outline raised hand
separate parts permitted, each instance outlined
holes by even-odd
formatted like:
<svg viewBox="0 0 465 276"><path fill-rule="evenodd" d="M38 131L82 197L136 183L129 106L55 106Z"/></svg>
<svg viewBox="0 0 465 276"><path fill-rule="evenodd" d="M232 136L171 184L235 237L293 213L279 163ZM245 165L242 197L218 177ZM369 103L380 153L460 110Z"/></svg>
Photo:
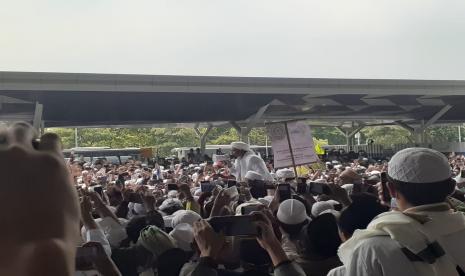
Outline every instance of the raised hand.
<svg viewBox="0 0 465 276"><path fill-rule="evenodd" d="M0 216L2 223L0 230L0 254L3 256L0 261L0 275L29 275L27 271L37 269L32 275L71 275L74 270L74 264L75 246L79 239L79 231L80 211L77 193L61 152L61 143L59 137L54 134L46 134L41 137L40 142L36 142L37 134L33 128L27 123L17 123L6 129L0 130L0 166L4 172L2 182L0 186L0 206L3 211ZM61 265L55 265L58 259Z"/></svg>

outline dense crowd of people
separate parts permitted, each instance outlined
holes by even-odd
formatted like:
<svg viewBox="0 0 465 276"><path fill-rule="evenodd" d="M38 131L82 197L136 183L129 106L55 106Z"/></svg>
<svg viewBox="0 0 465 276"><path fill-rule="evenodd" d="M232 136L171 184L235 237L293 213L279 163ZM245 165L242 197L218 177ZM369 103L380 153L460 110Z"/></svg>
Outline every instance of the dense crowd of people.
<svg viewBox="0 0 465 276"><path fill-rule="evenodd" d="M220 161L199 163L201 154L193 152L187 156L188 163L148 164L133 160L121 165L107 164L103 159L89 164L72 159L68 164L62 160L59 136L45 133L38 141L30 125L20 123L0 132L0 161L4 177L0 202L3 206L1 236L2 241L0 275L190 275L194 276L225 275L331 275L465 275L465 256L461 248L465 238L464 198L465 186L465 156L452 154L448 156L428 148L409 148L398 152L386 162L371 160L362 156L339 158L333 153L318 166L303 166L276 170L257 155L243 142L233 142L231 157L225 156Z"/></svg>

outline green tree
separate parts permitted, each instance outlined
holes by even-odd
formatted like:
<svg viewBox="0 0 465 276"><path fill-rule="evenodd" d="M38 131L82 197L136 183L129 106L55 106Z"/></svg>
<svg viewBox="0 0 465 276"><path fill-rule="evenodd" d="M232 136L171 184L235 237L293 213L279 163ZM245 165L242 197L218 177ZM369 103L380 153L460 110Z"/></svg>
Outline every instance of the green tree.
<svg viewBox="0 0 465 276"><path fill-rule="evenodd" d="M459 140L458 133L458 127L456 126L440 126L436 127L432 127L427 129L426 133L429 141L433 143L444 142L456 142ZM461 128L462 134L463 132L463 128Z"/></svg>
<svg viewBox="0 0 465 276"><path fill-rule="evenodd" d="M376 144L389 145L402 144L406 144L410 143L410 132L400 127L396 126L378 126L374 127L367 127L361 130L362 137L362 141L366 141L368 139L372 139Z"/></svg>
<svg viewBox="0 0 465 276"><path fill-rule="evenodd" d="M333 145L341 145L346 144L346 139L345 137L337 128L333 127L311 127L313 137L317 139L326 140L328 141L328 144Z"/></svg>

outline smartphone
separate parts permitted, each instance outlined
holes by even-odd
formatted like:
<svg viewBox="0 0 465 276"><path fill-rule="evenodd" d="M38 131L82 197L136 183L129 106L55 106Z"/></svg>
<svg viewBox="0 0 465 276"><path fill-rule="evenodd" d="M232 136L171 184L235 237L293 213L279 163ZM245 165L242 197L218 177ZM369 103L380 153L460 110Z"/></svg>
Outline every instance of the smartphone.
<svg viewBox="0 0 465 276"><path fill-rule="evenodd" d="M258 236L259 233L258 229L254 223L255 219L253 216L247 215L243 215L241 216L229 216L213 217L207 220L212 227L216 232L222 232L226 236L234 236L253 237Z"/></svg>
<svg viewBox="0 0 465 276"><path fill-rule="evenodd" d="M303 194L307 193L307 186L306 182L301 182L297 184L297 188L296 192L299 194Z"/></svg>
<svg viewBox="0 0 465 276"><path fill-rule="evenodd" d="M94 260L98 257L98 252L96 247L77 247L75 260L76 266L76 268L82 269L83 268L87 268L89 269L93 267Z"/></svg>
<svg viewBox="0 0 465 276"><path fill-rule="evenodd" d="M260 180L253 180L248 182L249 188L250 186L250 191L255 198L265 197L267 195L266 186L265 182Z"/></svg>
<svg viewBox="0 0 465 276"><path fill-rule="evenodd" d="M461 177L464 178L465 178L465 170L461 170Z"/></svg>
<svg viewBox="0 0 465 276"><path fill-rule="evenodd" d="M237 181L235 180L228 180L227 182L227 186L228 188L233 186L237 186Z"/></svg>
<svg viewBox="0 0 465 276"><path fill-rule="evenodd" d="M291 188L290 184L279 184L277 189L280 197L280 202L285 201L283 200L291 199Z"/></svg>
<svg viewBox="0 0 465 276"><path fill-rule="evenodd" d="M208 192L212 192L213 190L216 186L216 184L209 182L201 182L200 184L201 192L203 193Z"/></svg>
<svg viewBox="0 0 465 276"><path fill-rule="evenodd" d="M93 191L99 194L102 199L103 197L103 187L99 185L93 187Z"/></svg>
<svg viewBox="0 0 465 276"><path fill-rule="evenodd" d="M244 215L248 215L253 212L256 211L260 211L264 208L260 205L256 204L255 205L251 205L245 206L241 208L241 214Z"/></svg>
<svg viewBox="0 0 465 276"><path fill-rule="evenodd" d="M380 178L383 191L383 198L385 202L391 202L391 196L389 190L387 186L387 176L386 172L382 172L380 175Z"/></svg>
<svg viewBox="0 0 465 276"><path fill-rule="evenodd" d="M328 186L325 184L324 183L310 182L309 191L311 194L315 195L330 194L330 190Z"/></svg>

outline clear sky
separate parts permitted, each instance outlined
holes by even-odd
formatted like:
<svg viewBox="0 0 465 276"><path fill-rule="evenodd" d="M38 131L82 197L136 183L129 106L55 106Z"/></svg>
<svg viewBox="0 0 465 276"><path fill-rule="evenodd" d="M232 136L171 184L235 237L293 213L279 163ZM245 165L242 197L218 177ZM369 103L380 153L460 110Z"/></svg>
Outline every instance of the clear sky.
<svg viewBox="0 0 465 276"><path fill-rule="evenodd" d="M212 0L0 0L0 71L33 71L189 75L350 78L465 79L465 0Z"/></svg>

